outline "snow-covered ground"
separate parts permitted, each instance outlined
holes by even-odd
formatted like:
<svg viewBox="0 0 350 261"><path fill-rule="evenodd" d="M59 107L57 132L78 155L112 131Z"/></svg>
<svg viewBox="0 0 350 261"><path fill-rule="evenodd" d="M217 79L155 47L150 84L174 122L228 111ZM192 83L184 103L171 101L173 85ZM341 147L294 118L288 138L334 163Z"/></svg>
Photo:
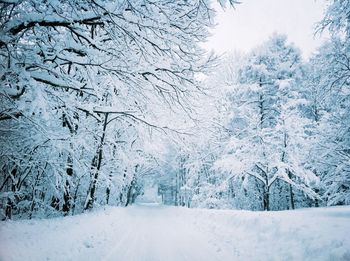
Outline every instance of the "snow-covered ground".
<svg viewBox="0 0 350 261"><path fill-rule="evenodd" d="M215 260L350 260L350 207L307 209L293 211L271 212L191 209L150 205L137 205L126 208L109 208L92 213L84 214L78 216L45 220L9 221L0 223L0 260L36 260L109 260L124 261L140 260L144 261L171 260L188 260L192 261Z"/></svg>

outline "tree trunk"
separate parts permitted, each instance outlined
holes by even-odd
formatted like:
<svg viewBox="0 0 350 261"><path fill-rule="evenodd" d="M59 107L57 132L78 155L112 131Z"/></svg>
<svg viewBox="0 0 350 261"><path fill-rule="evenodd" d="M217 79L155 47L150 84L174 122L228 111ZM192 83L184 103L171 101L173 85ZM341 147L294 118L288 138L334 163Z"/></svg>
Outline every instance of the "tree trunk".
<svg viewBox="0 0 350 261"><path fill-rule="evenodd" d="M62 210L64 214L64 216L68 215L71 209L71 203L72 199L71 194L71 188L70 181L69 181L73 175L74 170L73 167L73 157L69 151L69 153L67 159L67 164L66 173L68 177L67 178L65 182L64 189L63 201ZM73 123L66 115L64 112L62 116L63 122L63 127L68 127L69 130L72 138L76 133L78 128L78 125ZM73 118L77 120L79 119L78 113L74 113ZM73 152L73 145L74 144L70 143L70 148Z"/></svg>
<svg viewBox="0 0 350 261"><path fill-rule="evenodd" d="M291 209L295 210L293 209L295 209L294 197L293 188L292 190L292 185L289 185L290 193L290 199Z"/></svg>
<svg viewBox="0 0 350 261"><path fill-rule="evenodd" d="M125 206L126 208L131 202L132 198L133 182L132 182L129 187L127 192L127 196Z"/></svg>
<svg viewBox="0 0 350 261"><path fill-rule="evenodd" d="M71 199L70 183L68 179L67 178L66 183L64 188L64 192L63 199L64 200L62 209L65 216L68 215L71 208L71 203L72 197ZM71 155L69 155L67 159L67 166L66 173L69 178L73 176L73 161Z"/></svg>
<svg viewBox="0 0 350 261"><path fill-rule="evenodd" d="M137 182L137 174L139 166L138 163L135 167L135 171L133 177L133 178L130 185L128 189L127 196L127 201L125 205L125 206L129 206L127 205L134 203L136 196L134 192L133 194L133 191Z"/></svg>
<svg viewBox="0 0 350 261"><path fill-rule="evenodd" d="M79 179L76 185L76 187L74 193L72 205L71 211L73 216L75 214L75 210L77 197L80 184L80 179Z"/></svg>
<svg viewBox="0 0 350 261"><path fill-rule="evenodd" d="M13 201L14 201L16 190L16 181L17 168L15 167L11 172L12 177L11 190L11 191L13 194L12 199L11 196L7 198L7 201L5 211L5 219L10 219L12 218L12 214L14 206L15 205Z"/></svg>
<svg viewBox="0 0 350 261"><path fill-rule="evenodd" d="M98 177L101 166L103 151L103 146L106 133L106 129L108 122L108 113L105 113L105 117L103 127L103 131L99 146L98 147L97 154L94 158L92 162L92 176L91 174L92 179L91 180L85 205L84 210L92 209L95 201L95 195L97 184Z"/></svg>
<svg viewBox="0 0 350 261"><path fill-rule="evenodd" d="M33 219L32 218L34 211L36 203L36 187L38 183L41 176L39 172L38 173L36 177L35 182L33 186L32 193L32 200L31 204L30 209L29 219ZM47 165L48 164L46 164L44 169L42 173L41 173L42 175L45 170Z"/></svg>
<svg viewBox="0 0 350 261"><path fill-rule="evenodd" d="M12 200L9 198L8 197L6 206L5 211L5 220L10 219L12 218L12 214L13 204Z"/></svg>
<svg viewBox="0 0 350 261"><path fill-rule="evenodd" d="M270 195L269 191L269 187L266 185L264 189L263 202L263 204L264 210L268 211L270 210L270 206L269 195L270 197L269 193Z"/></svg>
<svg viewBox="0 0 350 261"><path fill-rule="evenodd" d="M316 197L315 202L315 207L319 207L319 201ZM319 193L319 189L317 188L315 189L315 193L319 194L317 193Z"/></svg>
<svg viewBox="0 0 350 261"><path fill-rule="evenodd" d="M107 187L106 192L106 205L110 204L109 203L110 193L110 187Z"/></svg>
<svg viewBox="0 0 350 261"><path fill-rule="evenodd" d="M290 200L290 205L291 209L295 210L293 209L295 209L295 205L294 198L293 188L291 184L289 184ZM288 176L291 180L291 174L289 170L288 172Z"/></svg>
<svg viewBox="0 0 350 261"><path fill-rule="evenodd" d="M176 181L175 188L175 206L178 206L179 204L179 188L178 190L179 184L179 179L178 181L179 177L179 175L176 171L176 175L175 179L176 177L175 183Z"/></svg>
<svg viewBox="0 0 350 261"><path fill-rule="evenodd" d="M293 189L291 184L289 184L289 193L290 209L295 209L294 196ZM286 163L286 152L288 143L287 142L288 137L287 133L284 133L284 150L282 154L282 162ZM290 180L292 177L290 170L287 170L287 173Z"/></svg>
<svg viewBox="0 0 350 261"><path fill-rule="evenodd" d="M112 173L110 173L108 178L108 182L106 190L106 205L110 204L109 203L111 189L112 177ZM115 156L115 153L112 155Z"/></svg>

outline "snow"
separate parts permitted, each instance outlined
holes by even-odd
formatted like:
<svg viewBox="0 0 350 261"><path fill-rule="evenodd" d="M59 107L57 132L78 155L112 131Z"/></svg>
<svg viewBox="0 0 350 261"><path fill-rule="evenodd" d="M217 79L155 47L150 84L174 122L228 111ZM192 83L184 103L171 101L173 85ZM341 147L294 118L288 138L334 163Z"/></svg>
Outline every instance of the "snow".
<svg viewBox="0 0 350 261"><path fill-rule="evenodd" d="M158 195L158 187L157 185L153 185L145 184L143 190L144 190L142 195L141 195L136 198L136 202L142 204L154 203L158 204L162 202L162 200L161 196Z"/></svg>
<svg viewBox="0 0 350 261"><path fill-rule="evenodd" d="M0 261L19 260L129 260L235 260L350 260L350 207L337 207L275 212L258 212L231 210L190 209L178 207L167 207L155 204L140 204L126 208L110 207L91 213L87 213L71 217L41 220L9 221L0 223Z"/></svg>

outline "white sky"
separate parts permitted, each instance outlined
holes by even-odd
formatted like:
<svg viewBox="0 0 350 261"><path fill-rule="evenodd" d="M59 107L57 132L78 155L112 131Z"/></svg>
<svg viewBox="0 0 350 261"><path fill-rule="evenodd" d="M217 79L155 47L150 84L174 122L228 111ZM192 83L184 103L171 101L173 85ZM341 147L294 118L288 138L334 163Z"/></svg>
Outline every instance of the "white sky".
<svg viewBox="0 0 350 261"><path fill-rule="evenodd" d="M246 52L266 40L274 32L283 33L287 35L290 42L294 42L296 46L301 49L305 58L308 58L313 51L321 44L322 40L320 36L314 36L314 28L316 23L321 20L323 16L323 12L326 7L326 0L241 0L242 4L236 5L235 9L228 7L224 10L215 2L214 6L217 11L216 24L216 28L211 31L212 35L204 46L207 50L213 50L219 54L236 50L240 50Z"/></svg>

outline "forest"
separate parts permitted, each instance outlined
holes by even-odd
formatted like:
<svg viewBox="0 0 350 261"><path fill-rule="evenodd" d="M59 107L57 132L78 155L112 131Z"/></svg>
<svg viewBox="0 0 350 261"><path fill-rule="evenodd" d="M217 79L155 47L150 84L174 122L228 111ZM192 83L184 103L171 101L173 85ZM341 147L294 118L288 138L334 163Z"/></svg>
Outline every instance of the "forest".
<svg viewBox="0 0 350 261"><path fill-rule="evenodd" d="M141 0L51 0L0 0L0 220L47 218L75 215L108 205L123 207L131 205L144 193L147 186L155 187L164 204L191 208L236 209L262 211L350 205L350 0L329 0L324 15L315 28L314 34L330 33L329 39L318 48L308 60L303 59L300 49L287 39L286 35L275 33L248 53L233 53L219 56L208 52L202 47L215 23L215 12L209 0ZM234 8L245 1L219 0L221 8Z"/></svg>

